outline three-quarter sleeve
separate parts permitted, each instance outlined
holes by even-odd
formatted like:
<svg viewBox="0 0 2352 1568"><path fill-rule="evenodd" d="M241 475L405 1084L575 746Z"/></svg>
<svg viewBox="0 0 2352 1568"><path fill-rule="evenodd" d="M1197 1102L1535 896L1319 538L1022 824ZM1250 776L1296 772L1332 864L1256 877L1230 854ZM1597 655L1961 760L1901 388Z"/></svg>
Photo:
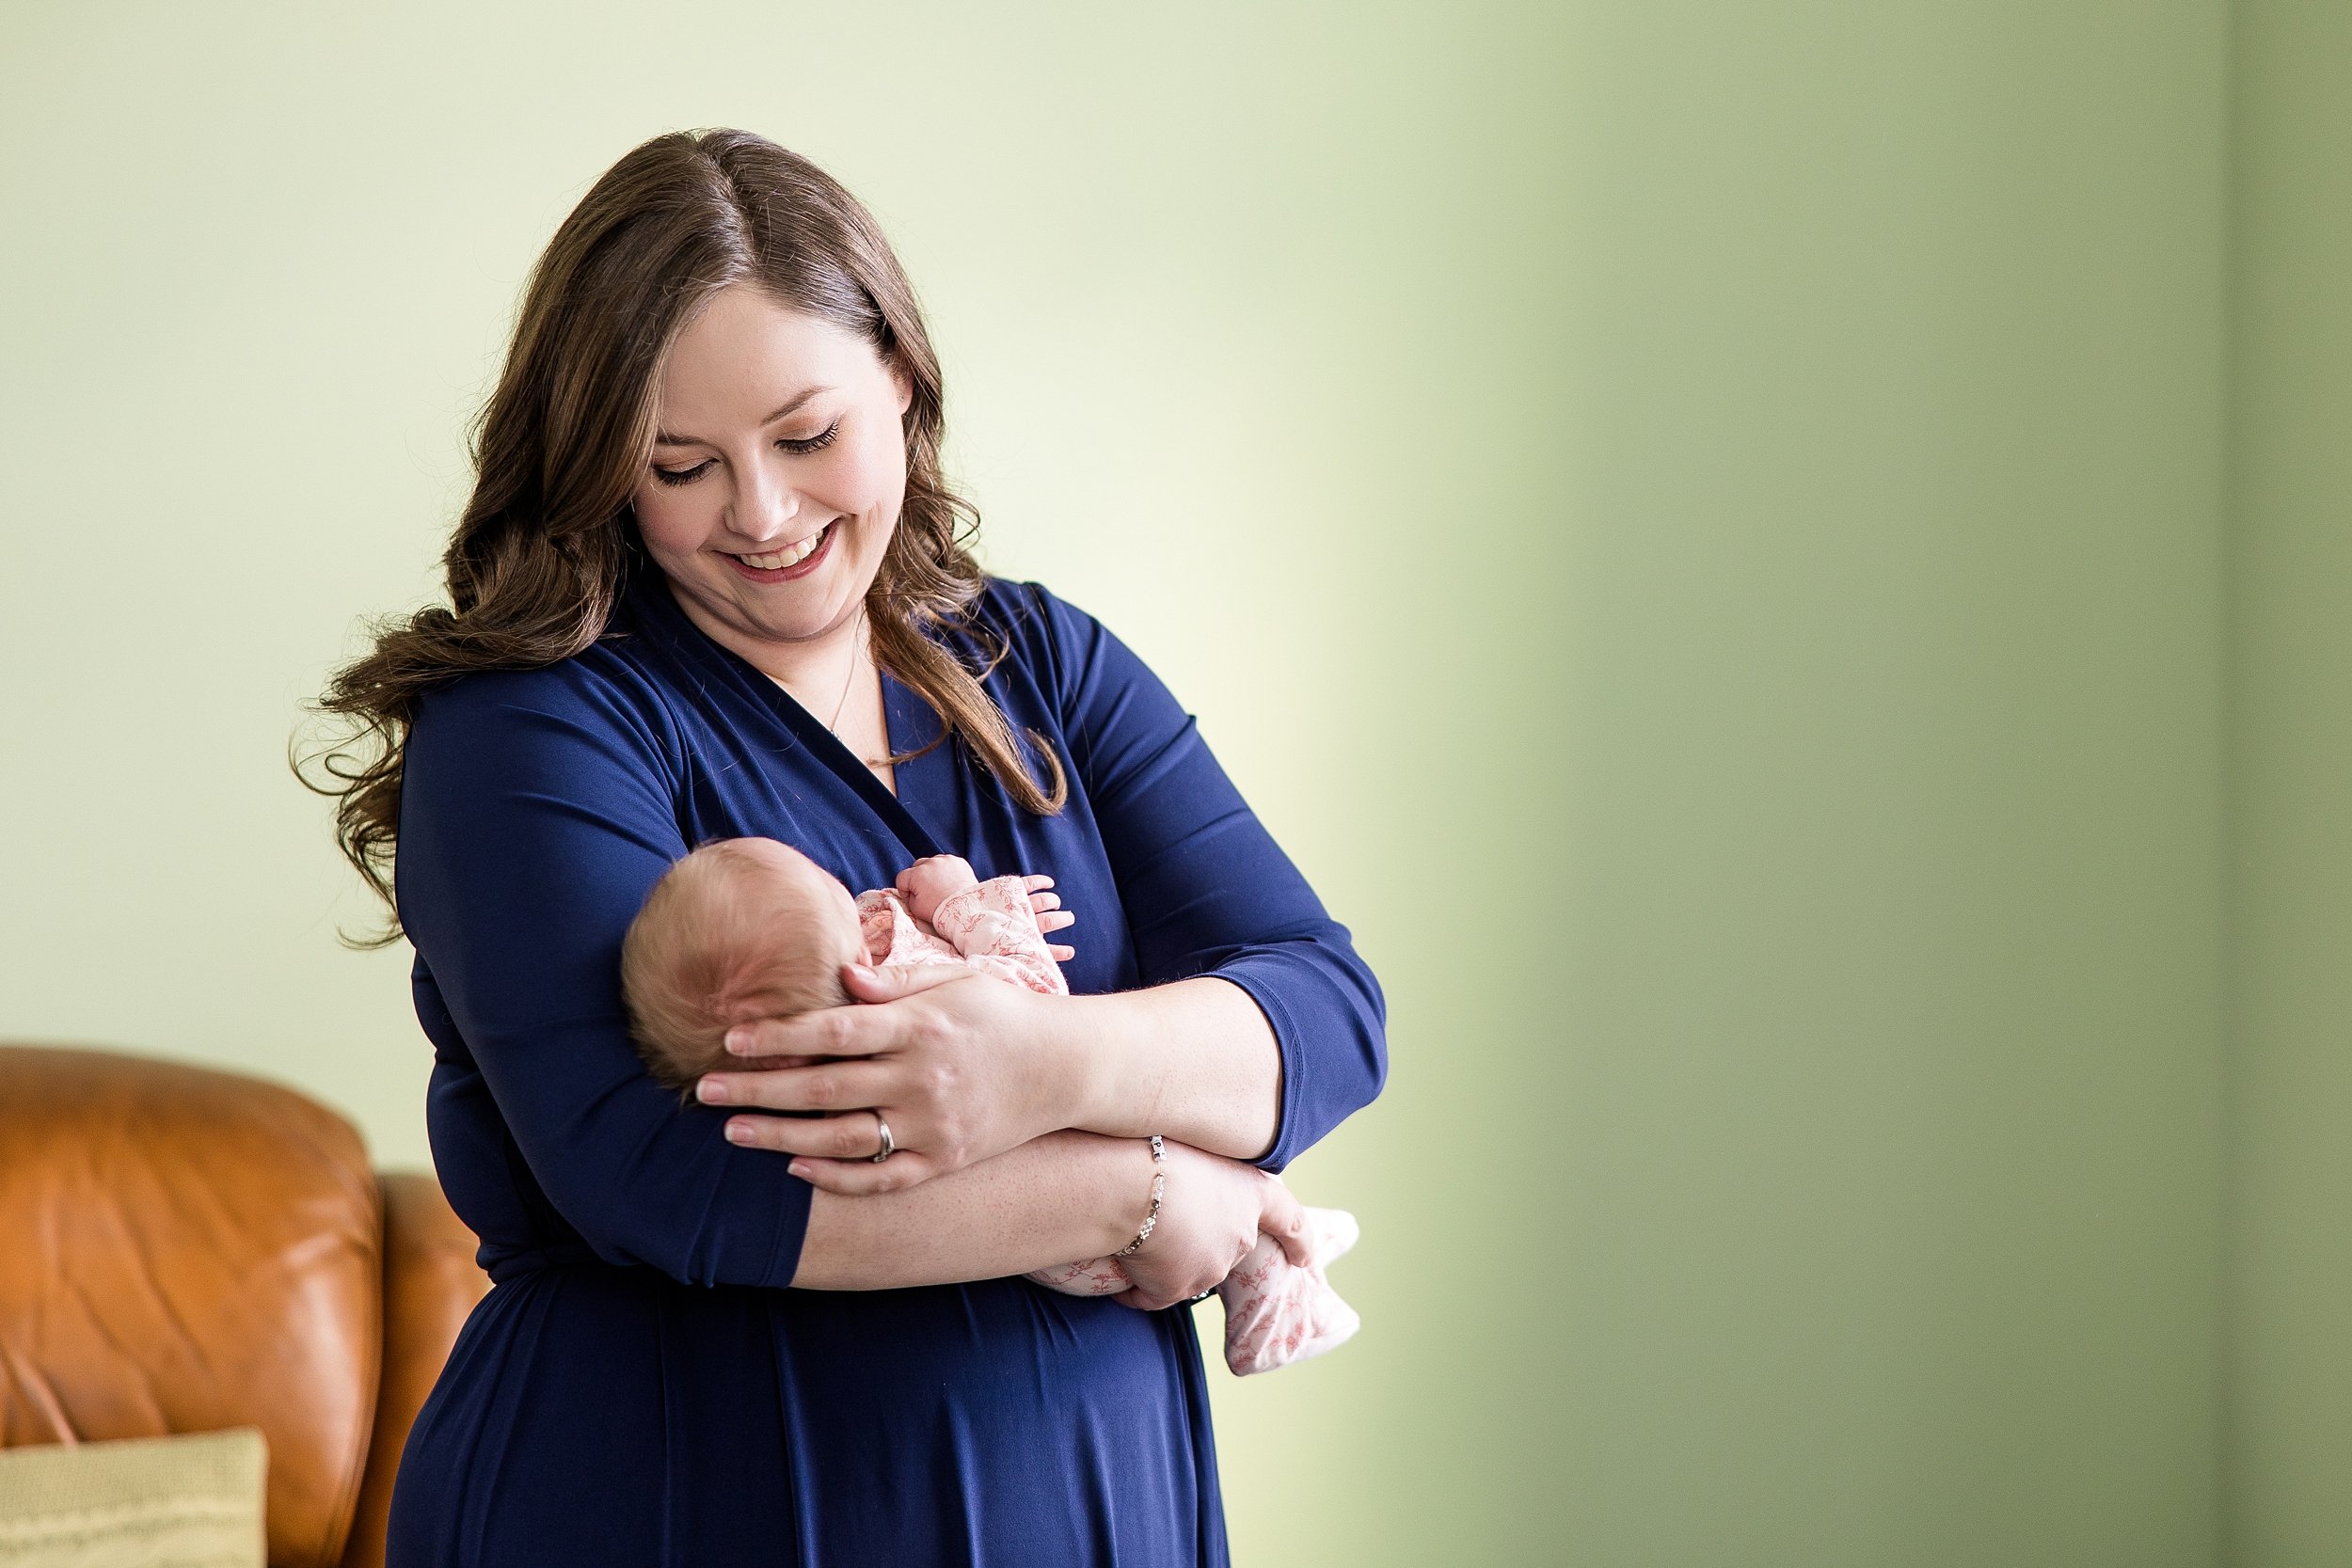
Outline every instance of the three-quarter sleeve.
<svg viewBox="0 0 2352 1568"><path fill-rule="evenodd" d="M1185 710L1140 658L1090 616L1032 588L1051 626L1065 739L1083 784L1128 918L1141 982L1148 985L1209 974L1243 988L1264 1012L1278 1042L1283 1080L1276 1142L1255 1164L1276 1172L1379 1093L1387 1072L1384 1000L1379 986L1349 938L1234 788Z"/></svg>
<svg viewBox="0 0 2352 1568"><path fill-rule="evenodd" d="M607 1262L648 1265L686 1284L787 1285L797 1268L812 1190L773 1155L730 1146L721 1133L725 1113L680 1102L644 1072L628 1036L617 965L623 935L654 882L688 849L673 801L683 753L652 694L578 659L547 670L475 675L425 697L406 744L396 880L399 914L533 1180L564 1220Z"/></svg>

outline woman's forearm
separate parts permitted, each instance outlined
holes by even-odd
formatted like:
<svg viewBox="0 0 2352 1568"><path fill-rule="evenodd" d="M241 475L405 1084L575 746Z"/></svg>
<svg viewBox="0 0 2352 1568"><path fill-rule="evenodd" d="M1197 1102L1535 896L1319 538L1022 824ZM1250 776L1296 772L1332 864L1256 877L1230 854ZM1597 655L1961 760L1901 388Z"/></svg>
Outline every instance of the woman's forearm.
<svg viewBox="0 0 2352 1568"><path fill-rule="evenodd" d="M816 1190L793 1286L825 1290L874 1290L999 1277L1111 1253L1132 1239L1149 1207L1152 1167L1148 1148L1140 1139L1069 1130L1045 1135L1002 1154L898 1192L850 1196Z"/></svg>
<svg viewBox="0 0 2352 1568"><path fill-rule="evenodd" d="M1209 1152L1248 1162L1265 1154L1274 1145L1279 1118L1282 1068L1275 1033L1255 1001L1239 986L1213 976L1200 976L1139 990L1070 998L1059 1013L1070 1024L1069 1052L1080 1068L1073 1127L1120 1138L1160 1132Z"/></svg>

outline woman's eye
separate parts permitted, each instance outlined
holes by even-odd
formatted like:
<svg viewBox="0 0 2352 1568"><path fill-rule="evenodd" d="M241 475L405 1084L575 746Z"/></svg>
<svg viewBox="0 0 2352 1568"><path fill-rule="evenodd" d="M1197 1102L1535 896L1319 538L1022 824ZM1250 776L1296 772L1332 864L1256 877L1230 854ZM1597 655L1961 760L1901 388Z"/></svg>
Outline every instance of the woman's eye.
<svg viewBox="0 0 2352 1568"><path fill-rule="evenodd" d="M777 446L795 454L807 454L823 449L835 441L841 426L841 420L837 418L824 430L812 437L779 439ZM651 472L660 483L673 486L684 485L699 478L714 466L714 460L707 460L690 467L675 469L654 467Z"/></svg>
<svg viewBox="0 0 2352 1568"><path fill-rule="evenodd" d="M816 436L803 439L780 439L778 445L787 451L803 454L820 450L829 445L836 438L842 421L837 417L831 425Z"/></svg>

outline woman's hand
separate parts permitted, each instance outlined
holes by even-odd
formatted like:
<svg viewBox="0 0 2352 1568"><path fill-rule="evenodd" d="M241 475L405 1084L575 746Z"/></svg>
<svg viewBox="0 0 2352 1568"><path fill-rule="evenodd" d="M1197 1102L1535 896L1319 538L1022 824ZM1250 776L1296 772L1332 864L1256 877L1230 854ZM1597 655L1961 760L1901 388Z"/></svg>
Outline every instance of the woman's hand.
<svg viewBox="0 0 2352 1568"><path fill-rule="evenodd" d="M727 1136L740 1146L793 1153L792 1173L827 1191L851 1196L900 1190L988 1158L1073 1123L1083 1100L1085 1062L1059 1010L1071 999L1045 996L960 967L873 968L845 965L844 979L857 1004L735 1026L725 1037L748 1070L705 1074L696 1086L703 1102L754 1110L818 1112L818 1117L736 1117L727 1123ZM897 1152L879 1164L877 1115L888 1122ZM772 1058L826 1058L758 1070Z"/></svg>
<svg viewBox="0 0 2352 1568"><path fill-rule="evenodd" d="M1149 1238L1137 1250L1118 1259L1135 1287L1113 1299L1141 1310L1157 1310L1198 1296L1220 1284L1263 1233L1276 1238L1292 1262L1305 1266L1312 1254L1302 1207L1279 1179L1253 1166L1163 1139L1167 1159L1159 1216Z"/></svg>

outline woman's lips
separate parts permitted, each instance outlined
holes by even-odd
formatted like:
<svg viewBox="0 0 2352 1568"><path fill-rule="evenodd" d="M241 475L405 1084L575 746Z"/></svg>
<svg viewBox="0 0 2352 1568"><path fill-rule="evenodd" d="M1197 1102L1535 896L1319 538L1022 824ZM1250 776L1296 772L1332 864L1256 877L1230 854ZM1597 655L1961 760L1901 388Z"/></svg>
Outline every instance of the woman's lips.
<svg viewBox="0 0 2352 1568"><path fill-rule="evenodd" d="M788 563L780 566L765 567L755 565L745 556L727 552L721 552L738 573L755 582L771 583L795 579L812 573L827 557L839 521L837 517L803 545L807 552L794 559L791 547L777 550L758 552L759 558L767 560L785 559Z"/></svg>

